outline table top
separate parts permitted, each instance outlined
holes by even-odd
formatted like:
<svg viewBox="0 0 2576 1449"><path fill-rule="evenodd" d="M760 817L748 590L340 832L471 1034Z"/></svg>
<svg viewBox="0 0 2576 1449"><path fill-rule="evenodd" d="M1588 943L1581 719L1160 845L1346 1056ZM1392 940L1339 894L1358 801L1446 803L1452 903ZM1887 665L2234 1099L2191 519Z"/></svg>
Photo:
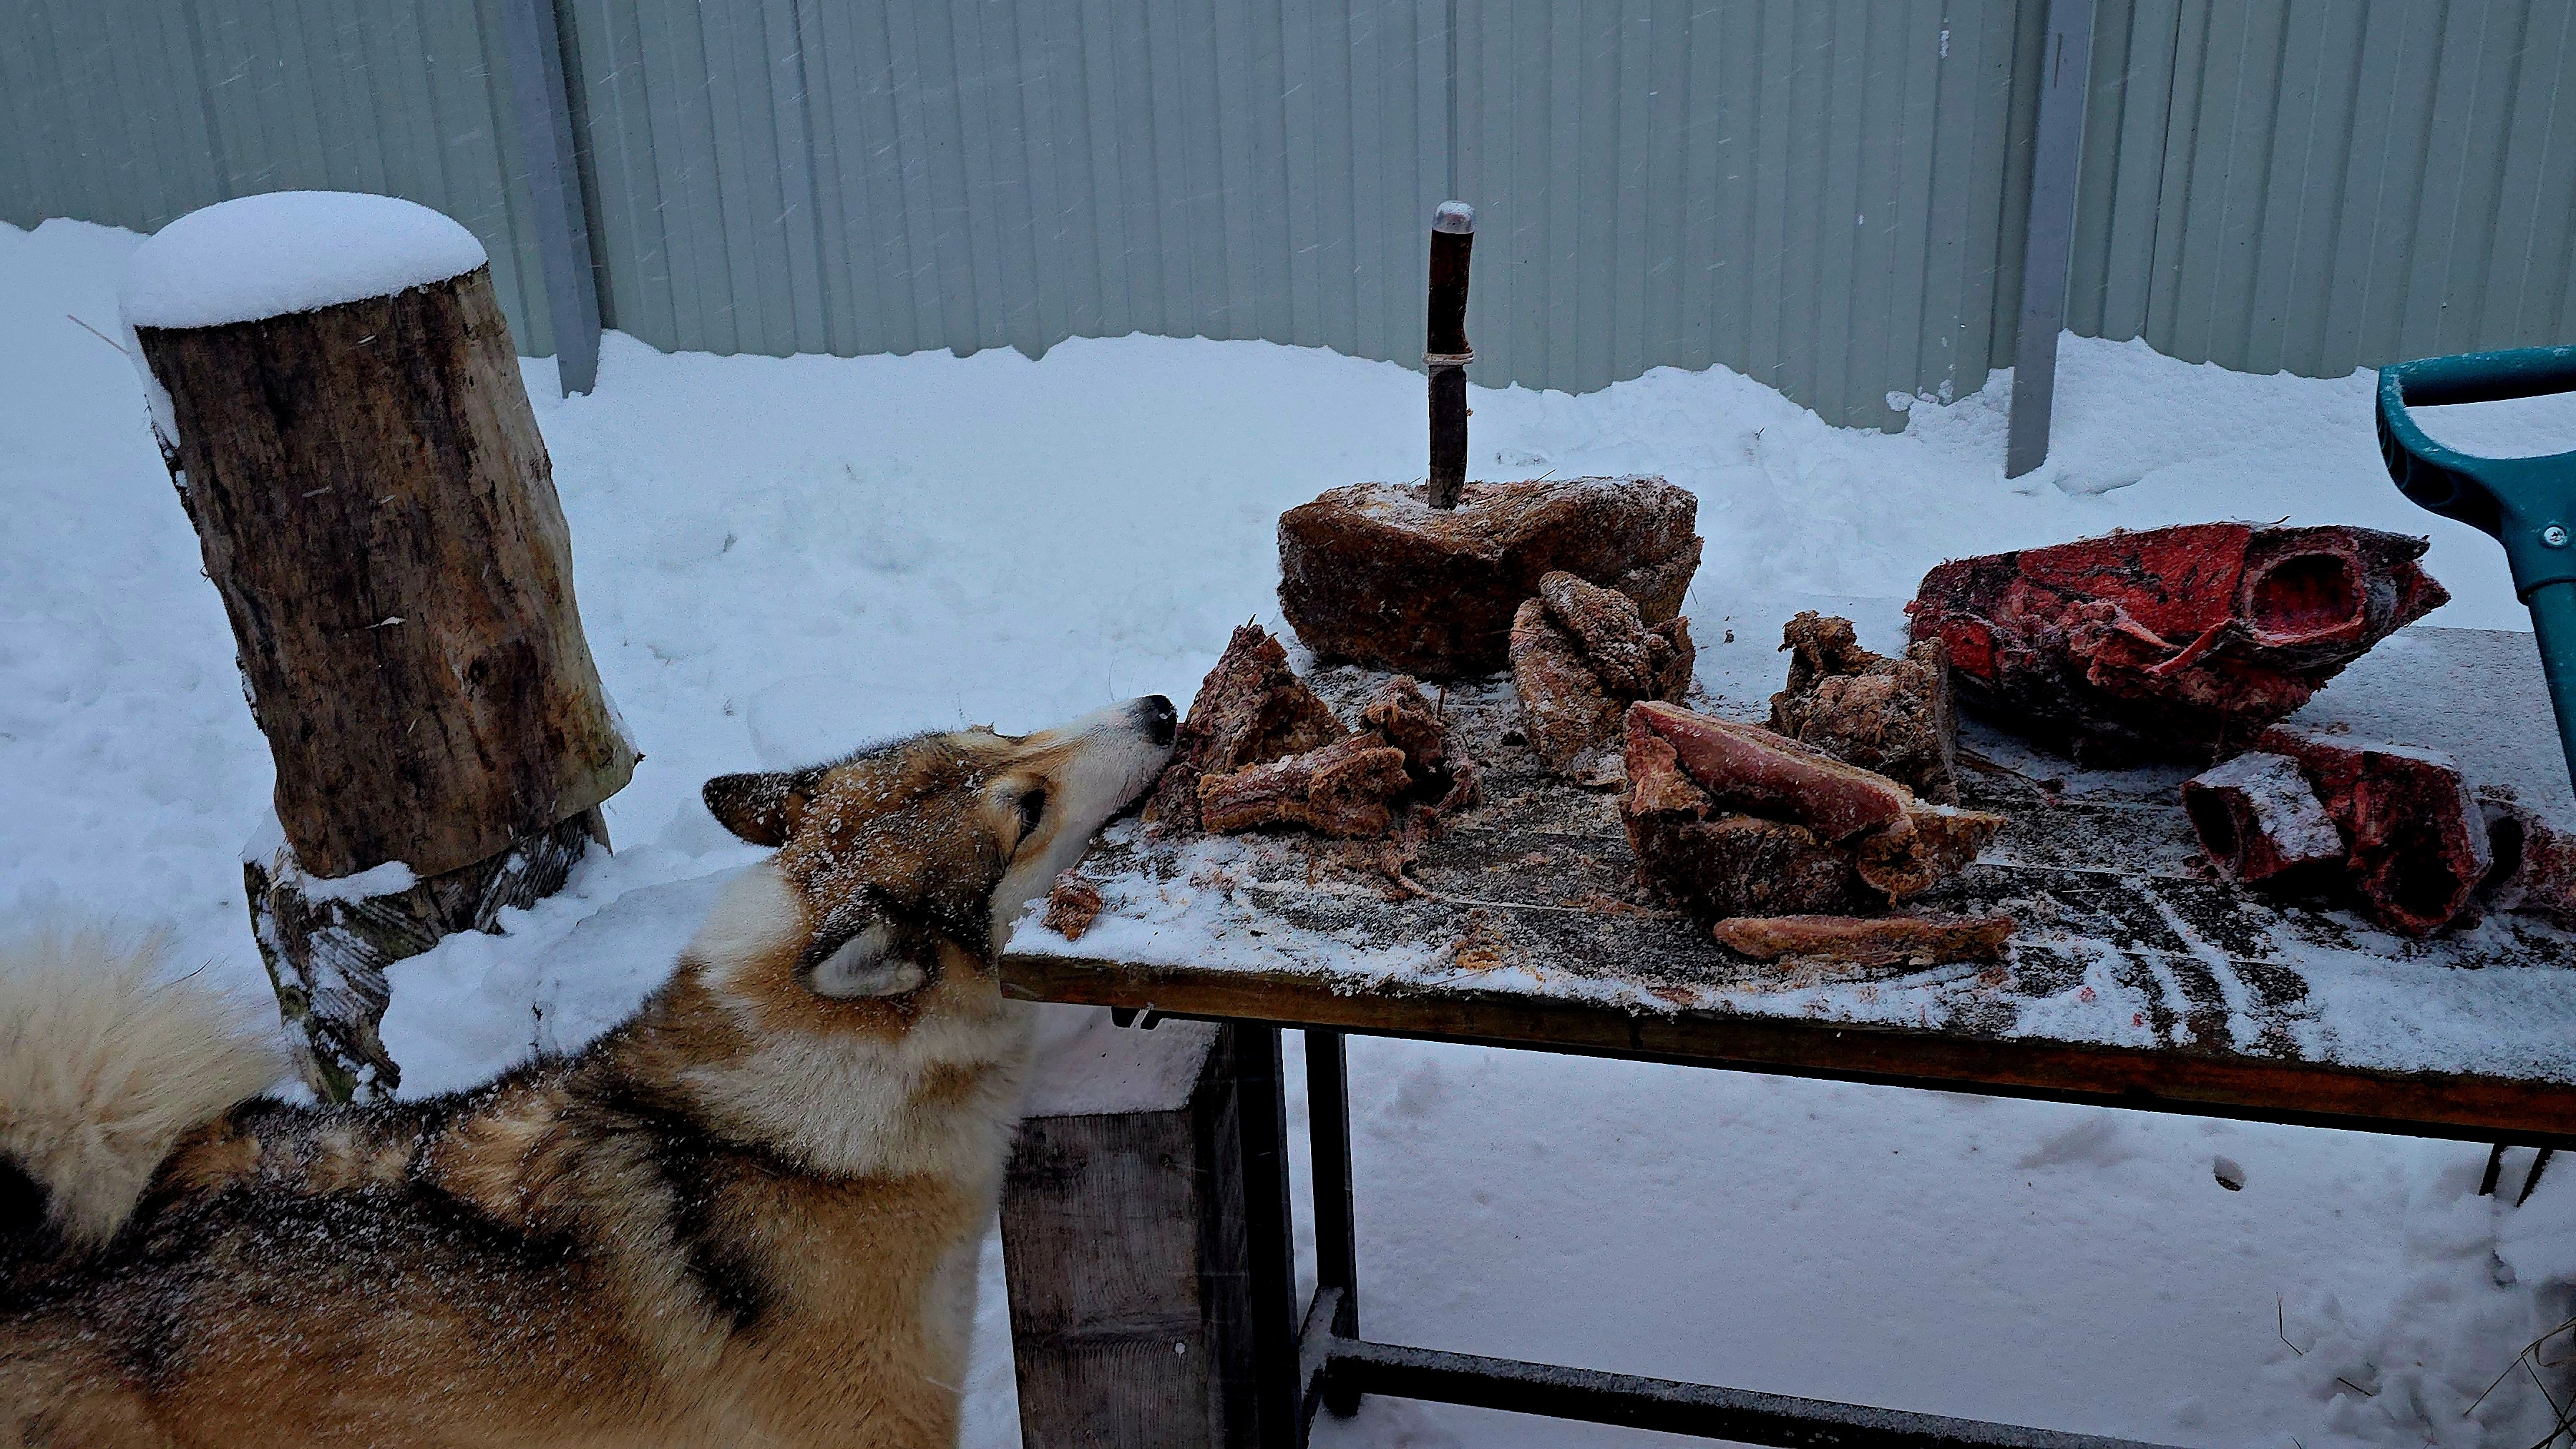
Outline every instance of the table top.
<svg viewBox="0 0 2576 1449"><path fill-rule="evenodd" d="M1023 919L1003 960L1005 989L1018 996L1795 1074L2484 1140L2576 1144L2576 937L2536 917L2500 915L2421 943L2392 935L2345 911L2279 901L2208 880L2175 790L2186 768L2084 771L1971 719L1962 729L1966 802L2012 820L1981 861L1917 902L1922 910L2005 911L2021 924L2003 962L1873 970L1750 963L1684 918L1641 903L1613 789L1586 789L1548 775L1518 739L1518 699L1505 675L1447 687L1453 735L1486 768L1485 803L1418 849L1397 880L1389 847L1286 834L1150 836L1131 820L1112 827L1081 865L1106 907L1077 941ZM2545 814L2576 821L2535 652L2528 634L2416 628L2392 637L2322 692L2297 721L2452 752L2477 783L2508 786ZM1785 608L1727 619L1740 643L1703 643L1699 708L1759 719L1786 666L1771 650ZM1380 676L1348 665L1313 672L1313 684L1348 717ZM1895 643L1897 604L1848 607L1877 648Z"/></svg>

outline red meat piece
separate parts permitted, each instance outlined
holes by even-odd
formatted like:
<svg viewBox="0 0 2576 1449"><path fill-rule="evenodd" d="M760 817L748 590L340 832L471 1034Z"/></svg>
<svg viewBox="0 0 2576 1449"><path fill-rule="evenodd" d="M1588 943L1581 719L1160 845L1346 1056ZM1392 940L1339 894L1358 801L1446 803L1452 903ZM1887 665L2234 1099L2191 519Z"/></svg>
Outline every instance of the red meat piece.
<svg viewBox="0 0 2576 1449"><path fill-rule="evenodd" d="M2428 545L2424 538L2348 526L2289 528L2212 523L2133 532L1945 563L1927 573L1909 610L1915 640L1941 639L1948 647L1961 698L2081 757L2163 756L2205 761L2231 751L2304 704L2326 681L2388 634L2446 602L2449 595L2415 563Z"/></svg>
<svg viewBox="0 0 2576 1449"><path fill-rule="evenodd" d="M2258 749L2293 759L2348 844L2347 880L2375 921L2406 935L2428 937L2460 915L2494 863L2486 818L2453 760L2437 752L2328 736L2302 729L2274 728L2258 737Z"/></svg>

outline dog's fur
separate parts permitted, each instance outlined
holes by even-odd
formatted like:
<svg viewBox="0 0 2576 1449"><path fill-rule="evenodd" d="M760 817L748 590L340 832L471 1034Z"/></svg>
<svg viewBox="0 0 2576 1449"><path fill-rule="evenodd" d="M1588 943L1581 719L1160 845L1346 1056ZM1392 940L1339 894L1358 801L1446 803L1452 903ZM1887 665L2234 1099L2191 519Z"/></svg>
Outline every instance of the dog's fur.
<svg viewBox="0 0 2576 1449"><path fill-rule="evenodd" d="M1172 738L1172 707L1157 696L1016 741L984 730L915 737L812 770L711 780L707 804L738 836L780 849L732 885L661 988L632 1018L576 1055L525 1065L467 1094L372 1108L314 1108L243 1096L275 1079L278 1056L201 992L151 984L150 956L56 942L0 963L0 1331L0 1446L823 1445L926 1449L954 1444L980 1236L993 1207L1025 1075L1029 1012L1002 999L992 961L1009 923L1160 770Z"/></svg>

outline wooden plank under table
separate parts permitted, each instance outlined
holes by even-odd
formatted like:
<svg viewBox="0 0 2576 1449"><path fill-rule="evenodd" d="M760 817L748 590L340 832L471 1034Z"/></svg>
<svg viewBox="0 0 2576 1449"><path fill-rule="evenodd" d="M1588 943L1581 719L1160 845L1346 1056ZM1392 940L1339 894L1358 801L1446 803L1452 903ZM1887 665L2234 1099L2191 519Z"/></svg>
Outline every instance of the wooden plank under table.
<svg viewBox="0 0 2576 1449"><path fill-rule="evenodd" d="M2004 963L1842 975L1749 963L1637 896L1614 789L1584 789L1545 774L1517 736L1518 707L1506 677L1447 689L1456 735L1486 768L1486 802L1399 864L1387 850L1283 834L1150 839L1133 821L1112 828L1081 867L1107 901L1101 917L1074 942L1024 920L1004 960L1005 989L1022 997L1739 1069L2484 1141L2576 1146L2576 937L2537 918L2499 915L2428 942L2407 942L2341 910L2277 901L2205 879L2174 790L2187 769L2083 770L1970 722L1967 802L2013 819L1983 861L1918 903L1927 910L2008 911L2022 924ZM2477 782L2505 786L2561 820L2575 816L2529 635L2417 627L2390 639L2311 703L2299 722L2455 752ZM1783 666L1761 625L1738 616L1748 644L1704 646L1701 679L1712 713L1758 718ZM1315 672L1316 687L1349 716L1380 676L1345 666Z"/></svg>

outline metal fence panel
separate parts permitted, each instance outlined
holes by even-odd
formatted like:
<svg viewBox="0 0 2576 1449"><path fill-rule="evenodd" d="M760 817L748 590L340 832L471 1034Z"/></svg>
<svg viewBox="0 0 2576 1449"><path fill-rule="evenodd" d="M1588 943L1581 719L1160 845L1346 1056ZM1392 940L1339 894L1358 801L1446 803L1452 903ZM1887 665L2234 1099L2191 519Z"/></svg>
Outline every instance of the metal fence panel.
<svg viewBox="0 0 2576 1449"><path fill-rule="evenodd" d="M544 356L552 347L534 238L515 176L515 137L494 0L19 0L0 14L0 218L27 227L49 217L74 217L148 232L198 207L239 195L286 189L348 189L405 196L453 216L486 245L500 302L522 352Z"/></svg>
<svg viewBox="0 0 2576 1449"><path fill-rule="evenodd" d="M2541 0L2101 0L2069 327L2113 338L2142 336L2161 352L2241 369L2331 375L2407 357L2576 339L2570 258L2576 258L2576 3Z"/></svg>
<svg viewBox="0 0 2576 1449"><path fill-rule="evenodd" d="M599 200L609 323L671 350L850 353L1013 346L1035 355L1068 336L1144 332L1306 342L1377 358L1418 352L1421 230L1444 181L1446 59L1437 0L1178 0L884 0L860 5L824 0L571 0L591 175Z"/></svg>
<svg viewBox="0 0 2576 1449"><path fill-rule="evenodd" d="M1453 194L1479 206L1476 380L1585 391L1660 365L1737 367L1839 422L1898 425L1887 396L1971 392L2012 349L2044 0L556 0L605 322L669 350L858 353L1013 346L1035 355L1067 336L1149 333L1267 338L1418 365L1428 209ZM2097 0L2068 326L2238 368L2329 374L2401 356L2576 337L2576 0ZM551 349L534 226L521 183L496 0L19 0L0 12L0 218L74 216L147 229L222 197L298 185L391 192L438 206L486 241L503 305L525 350Z"/></svg>
<svg viewBox="0 0 2576 1449"><path fill-rule="evenodd" d="M1648 0L1475 0L1460 5L1460 191L1480 209L1479 265L1471 305L1477 381L1587 390L1659 365L1728 365L1777 386L1833 421L1896 425L1887 394L1954 396L1981 386L1996 350L2011 347L2011 317L1994 300L2014 288L2035 88L2014 82L2016 52L2035 52L2045 7L2034 2L1729 0L1697 6Z"/></svg>

